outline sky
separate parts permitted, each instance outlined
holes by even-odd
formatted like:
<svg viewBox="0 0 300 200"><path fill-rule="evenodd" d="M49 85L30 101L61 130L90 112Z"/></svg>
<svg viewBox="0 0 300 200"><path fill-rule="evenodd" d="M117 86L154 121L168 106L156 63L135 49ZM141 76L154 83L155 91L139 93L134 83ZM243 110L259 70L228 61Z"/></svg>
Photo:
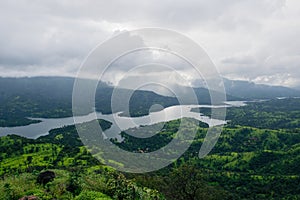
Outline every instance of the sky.
<svg viewBox="0 0 300 200"><path fill-rule="evenodd" d="M222 76L232 79L244 80L273 85L281 85L300 89L300 0L294 0L162 0L113 0L109 1L99 0L45 0L41 1L35 0L2 0L0 4L0 76L9 77L32 76L75 76L82 62L97 45L119 33L147 27L156 27L174 30L187 36L196 42L204 49L216 66Z"/></svg>

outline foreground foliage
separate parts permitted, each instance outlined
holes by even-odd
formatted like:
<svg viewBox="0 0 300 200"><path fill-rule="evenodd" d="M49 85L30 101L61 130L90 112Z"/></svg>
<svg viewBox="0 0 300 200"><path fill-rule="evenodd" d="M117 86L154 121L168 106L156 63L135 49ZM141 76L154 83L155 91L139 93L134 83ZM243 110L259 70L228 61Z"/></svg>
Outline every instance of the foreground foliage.
<svg viewBox="0 0 300 200"><path fill-rule="evenodd" d="M298 99L268 101L251 105L249 111L243 110L245 108L234 108L234 112L241 112L240 118L234 120L225 127L213 151L203 159L198 159L198 154L207 130L207 125L200 123L197 129L197 133L189 149L174 164L155 172L144 174L123 174L103 165L90 154L82 145L74 126L70 126L52 130L49 135L34 140L12 135L0 138L0 174L2 178L0 182L0 194L2 199L16 199L28 195L34 195L44 199L161 199L289 199L300 199L300 132L300 128L297 123L300 102ZM147 139L141 139L122 133L124 140L120 143L114 140L112 141L121 148L129 151L143 153L154 151L165 145L172 140L180 124L180 119L165 123L159 133ZM55 172L57 178L45 185L38 184L36 180L39 173L47 169ZM272 123L265 123L271 120L273 114L275 120L282 119L277 112L286 117L283 123L274 128ZM103 128L108 128L111 123L104 121L98 121ZM268 116L256 121L260 111ZM137 133L142 131L141 127L131 130ZM247 116L243 112L252 113L246 122ZM190 127L185 127L188 133ZM151 128L147 129L151 134Z"/></svg>

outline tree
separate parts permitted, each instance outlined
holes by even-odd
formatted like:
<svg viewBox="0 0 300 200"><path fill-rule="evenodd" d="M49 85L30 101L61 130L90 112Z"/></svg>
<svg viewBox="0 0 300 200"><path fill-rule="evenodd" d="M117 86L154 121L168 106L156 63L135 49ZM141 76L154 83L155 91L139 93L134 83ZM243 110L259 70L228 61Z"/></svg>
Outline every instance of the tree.
<svg viewBox="0 0 300 200"><path fill-rule="evenodd" d="M225 191L218 187L214 186L210 186L204 179L202 171L195 166L191 164L184 164L184 165L174 170L171 174L169 181L168 197L171 199L184 200L197 200L206 199L204 200L213 199L230 199L229 195Z"/></svg>
<svg viewBox="0 0 300 200"><path fill-rule="evenodd" d="M27 162L27 166L28 164L28 168L29 166L32 162L33 158L32 156L27 156L27 160L26 158Z"/></svg>

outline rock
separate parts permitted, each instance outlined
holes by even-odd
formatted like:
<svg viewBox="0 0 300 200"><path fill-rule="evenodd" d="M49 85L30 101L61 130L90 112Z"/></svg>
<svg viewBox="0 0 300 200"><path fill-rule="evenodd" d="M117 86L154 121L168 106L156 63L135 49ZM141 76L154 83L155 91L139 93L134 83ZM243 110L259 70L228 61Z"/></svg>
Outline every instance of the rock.
<svg viewBox="0 0 300 200"><path fill-rule="evenodd" d="M37 180L38 183L41 184L45 185L46 184L52 181L53 181L53 180L55 177L55 173L52 171L44 171L46 172L41 172L38 177Z"/></svg>
<svg viewBox="0 0 300 200"><path fill-rule="evenodd" d="M34 196L26 196L19 199L20 200L38 200L38 197Z"/></svg>

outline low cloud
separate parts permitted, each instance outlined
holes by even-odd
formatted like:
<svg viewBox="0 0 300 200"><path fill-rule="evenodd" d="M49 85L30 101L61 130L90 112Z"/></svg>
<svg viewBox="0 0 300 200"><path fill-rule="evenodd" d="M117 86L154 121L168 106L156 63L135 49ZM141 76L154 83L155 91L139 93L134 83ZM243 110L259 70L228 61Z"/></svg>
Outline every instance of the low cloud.
<svg viewBox="0 0 300 200"><path fill-rule="evenodd" d="M118 32L146 27L161 27L175 30L188 36L203 47L216 65L223 76L238 79L246 79L261 83L282 85L300 88L300 70L299 66L300 48L300 2L296 0L232 0L226 1L216 0L208 1L204 0L176 1L143 1L133 0L125 1L117 0L108 2L91 0L83 2L79 0L69 1L48 0L42 1L12 0L0 2L0 23L1 27L0 40L0 76L19 76L58 75L75 76L83 60L94 47ZM128 63L134 63L133 59L128 59ZM169 62L170 65L182 64Z"/></svg>

